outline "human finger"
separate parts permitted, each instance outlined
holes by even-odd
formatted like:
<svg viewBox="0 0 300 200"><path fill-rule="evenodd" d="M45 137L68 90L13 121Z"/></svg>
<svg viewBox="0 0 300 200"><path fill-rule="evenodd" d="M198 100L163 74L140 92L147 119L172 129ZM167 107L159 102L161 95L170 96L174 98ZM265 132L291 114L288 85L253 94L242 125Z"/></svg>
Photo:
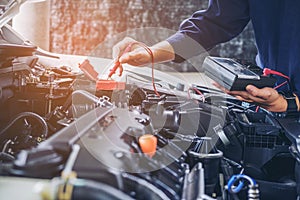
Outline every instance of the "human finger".
<svg viewBox="0 0 300 200"><path fill-rule="evenodd" d="M225 93L231 95L235 97L239 100L243 101L252 102L252 100L248 97L249 95L247 92L243 91L231 91L226 89L226 88L215 82L212 83L212 84L219 89Z"/></svg>
<svg viewBox="0 0 300 200"><path fill-rule="evenodd" d="M151 58L149 54L144 49L140 48L138 48L133 51L123 54L119 59L120 63L126 63L135 66L142 66L150 63L151 62Z"/></svg>
<svg viewBox="0 0 300 200"><path fill-rule="evenodd" d="M216 82L212 82L213 85L222 91L226 93L227 93L230 91L228 90L227 89Z"/></svg>
<svg viewBox="0 0 300 200"><path fill-rule="evenodd" d="M123 53L128 46L133 43L138 42L132 38L128 37L125 37L125 38L113 46L112 51L112 55L113 59L117 59L122 56ZM133 50L133 48L130 49Z"/></svg>
<svg viewBox="0 0 300 200"><path fill-rule="evenodd" d="M260 89L252 85L248 85L246 88L246 89L253 97L255 99L260 102L270 102L274 100L275 99L277 99L280 95L275 89L267 87Z"/></svg>

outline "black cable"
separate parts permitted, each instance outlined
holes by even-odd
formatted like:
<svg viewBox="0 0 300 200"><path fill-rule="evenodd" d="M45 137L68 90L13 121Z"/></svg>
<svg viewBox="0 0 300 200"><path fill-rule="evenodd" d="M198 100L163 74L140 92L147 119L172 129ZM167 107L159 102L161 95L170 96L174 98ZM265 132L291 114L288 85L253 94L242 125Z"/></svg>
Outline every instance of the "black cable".
<svg viewBox="0 0 300 200"><path fill-rule="evenodd" d="M13 156L9 154L4 152L0 152L0 161L14 161L15 159Z"/></svg>
<svg viewBox="0 0 300 200"><path fill-rule="evenodd" d="M8 125L3 129L1 130L0 135L1 136L11 127L20 119L26 117L32 117L38 120L42 126L43 130L42 136L43 135L46 139L48 135L48 127L47 123L44 118L43 118L39 115L35 113L31 112L21 112L23 113L19 113L14 119L10 121Z"/></svg>

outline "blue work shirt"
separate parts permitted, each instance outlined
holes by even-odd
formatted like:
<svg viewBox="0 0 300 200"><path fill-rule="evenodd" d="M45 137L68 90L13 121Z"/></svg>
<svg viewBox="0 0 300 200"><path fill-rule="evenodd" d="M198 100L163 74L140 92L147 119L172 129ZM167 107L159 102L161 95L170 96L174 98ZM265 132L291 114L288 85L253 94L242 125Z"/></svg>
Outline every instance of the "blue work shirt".
<svg viewBox="0 0 300 200"><path fill-rule="evenodd" d="M292 90L300 97L300 77L298 73L300 73L300 0L210 0L209 5L207 10L199 11L195 12L192 16L181 23L179 31L174 35L166 39L174 48L176 55L175 61L179 61L187 59L213 47L217 44L228 41L241 33L251 19L253 25L258 53L258 65L276 70L290 77Z"/></svg>

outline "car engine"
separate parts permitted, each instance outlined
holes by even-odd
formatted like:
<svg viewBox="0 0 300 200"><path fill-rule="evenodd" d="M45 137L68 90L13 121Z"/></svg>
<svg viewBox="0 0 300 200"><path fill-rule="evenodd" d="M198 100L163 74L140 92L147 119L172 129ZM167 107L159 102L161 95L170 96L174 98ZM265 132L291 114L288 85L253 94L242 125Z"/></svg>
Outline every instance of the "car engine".
<svg viewBox="0 0 300 200"><path fill-rule="evenodd" d="M100 79L101 75L107 73L107 68L100 72L98 66L109 64L109 59L79 57L54 54L45 51L25 40L6 23L5 13L16 5L14 0L1 7L3 21L0 34L0 174L5 183L0 181L1 198L8 194L4 185L10 180L13 186L15 180L26 183L30 180L43 183L43 187L35 195L36 199L170 199L178 200L211 199L235 200L240 199L296 199L300 193L299 171L300 155L299 137L300 133L299 113L290 114L269 112L252 104L240 101L215 89L195 84L189 85L167 73L155 70L155 83L158 95L153 88L150 68L137 69L129 67L124 70L124 75L113 80Z"/></svg>

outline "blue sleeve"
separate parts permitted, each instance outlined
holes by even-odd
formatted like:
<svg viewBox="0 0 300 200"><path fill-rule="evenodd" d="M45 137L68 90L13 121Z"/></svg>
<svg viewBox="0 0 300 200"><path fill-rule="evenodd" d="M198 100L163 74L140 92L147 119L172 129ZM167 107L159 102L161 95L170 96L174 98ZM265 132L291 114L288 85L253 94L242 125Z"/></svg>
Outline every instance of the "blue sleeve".
<svg viewBox="0 0 300 200"><path fill-rule="evenodd" d="M175 62L179 62L199 54L203 52L204 50L208 50L213 47L217 44L228 41L238 35L245 27L248 23L250 18L249 15L249 9L248 0L210 0L207 10L199 11L195 12L191 17L183 21L181 24L178 32L167 39L174 49L176 54Z"/></svg>

